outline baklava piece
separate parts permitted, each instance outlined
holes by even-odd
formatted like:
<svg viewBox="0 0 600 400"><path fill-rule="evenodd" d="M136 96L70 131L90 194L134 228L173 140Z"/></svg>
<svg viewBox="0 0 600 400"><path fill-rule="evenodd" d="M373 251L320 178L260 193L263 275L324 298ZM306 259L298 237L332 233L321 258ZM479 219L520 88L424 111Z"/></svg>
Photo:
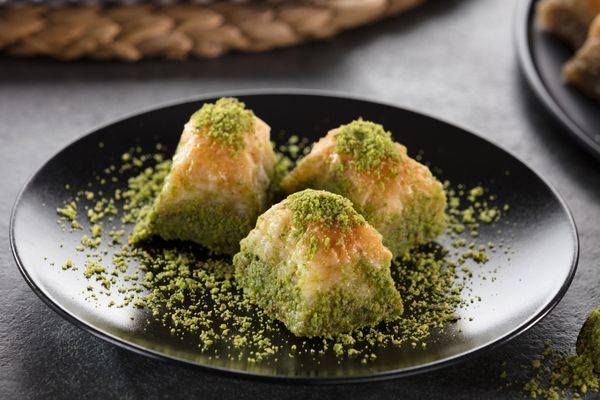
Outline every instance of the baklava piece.
<svg viewBox="0 0 600 400"><path fill-rule="evenodd" d="M366 218L369 223L383 235L383 243L397 257L412 247L434 240L444 229L447 219L445 214L446 198L442 184L433 176L428 168L408 156L406 147L394 142L390 134L379 124L362 120L357 120L332 130L316 144L308 155L299 162L295 169L282 180L282 188L289 193L308 188L325 190L339 194L351 200L356 210Z"/></svg>
<svg viewBox="0 0 600 400"><path fill-rule="evenodd" d="M576 53L574 57L566 63L563 69L563 78L569 83L573 85L586 94L600 100L600 15L593 22L587 39L583 45Z"/></svg>
<svg viewBox="0 0 600 400"><path fill-rule="evenodd" d="M403 310L401 298L391 277L390 266L392 255L382 243L381 235L354 210L350 201L338 195L323 191L306 190L294 194L272 207L259 218L255 228L241 243L241 250L234 258L236 282L244 291L244 295L263 309L267 315L282 322L294 335L307 337L324 336L347 332L360 327L375 325L381 321L395 319L401 315Z"/></svg>
<svg viewBox="0 0 600 400"><path fill-rule="evenodd" d="M175 153L171 169L153 206L143 214L130 237L130 242L135 243L154 235L170 240L184 240L198 243L215 253L234 254L239 250L239 241L246 236L254 226L258 217L269 205L269 196L271 179L274 173L275 156L270 141L270 127L245 107L244 103L232 98L223 98L212 104L206 104L192 116L185 126Z"/></svg>
<svg viewBox="0 0 600 400"><path fill-rule="evenodd" d="M600 0L541 0L537 7L537 15L540 22L547 28L559 36L568 43L575 49L579 48L585 40L587 35L588 29L593 20L600 12Z"/></svg>

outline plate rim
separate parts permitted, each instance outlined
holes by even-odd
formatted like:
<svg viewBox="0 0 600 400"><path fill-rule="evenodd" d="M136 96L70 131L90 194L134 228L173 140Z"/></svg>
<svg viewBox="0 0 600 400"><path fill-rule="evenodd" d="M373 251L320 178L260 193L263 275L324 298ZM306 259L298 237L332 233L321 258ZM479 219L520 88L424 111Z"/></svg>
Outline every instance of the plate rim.
<svg viewBox="0 0 600 400"><path fill-rule="evenodd" d="M569 134L573 138L598 160L600 160L600 144L592 139L585 129L580 126L576 120L572 117L563 108L550 91L539 73L537 65L532 53L530 30L535 17L535 7L539 0L530 0L517 2L514 19L514 36L513 40L516 45L517 56L520 67L530 87L544 107L562 126Z"/></svg>
<svg viewBox="0 0 600 400"><path fill-rule="evenodd" d="M579 259L579 237L577 227L570 208L557 190L543 177L520 158L505 148L472 131L461 126L408 107L355 94L336 91L288 88L233 90L206 93L200 96L192 96L141 109L117 118L90 130L65 145L47 159L26 181L18 193L11 211L9 223L9 240L11 252L21 274L34 293L50 308L66 320L82 330L118 347L144 356L171 364L222 376L262 382L319 385L358 383L374 382L412 376L444 368L479 356L503 345L531 328L547 315L557 305L567 292L575 276ZM229 96L268 96L270 95L313 96L366 102L402 110L444 123L476 137L506 153L531 172L546 186L558 201L569 222L574 246L568 276L552 299L536 314L501 338L473 349L467 352L433 362L414 367L353 376L323 377L273 375L202 364L156 351L128 341L97 328L80 319L62 306L54 302L49 294L40 288L29 274L26 267L20 258L14 234L14 225L22 197L38 174L45 168L48 163L69 147L111 125L151 112L155 112L165 108L192 102L200 102L215 98Z"/></svg>

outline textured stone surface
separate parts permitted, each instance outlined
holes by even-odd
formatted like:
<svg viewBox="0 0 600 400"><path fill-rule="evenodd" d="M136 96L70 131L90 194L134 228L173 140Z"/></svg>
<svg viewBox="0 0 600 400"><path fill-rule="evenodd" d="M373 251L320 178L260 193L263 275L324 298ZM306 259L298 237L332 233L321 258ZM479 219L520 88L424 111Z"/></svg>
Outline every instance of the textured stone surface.
<svg viewBox="0 0 600 400"><path fill-rule="evenodd" d="M234 55L213 61L125 64L85 62L67 64L45 60L0 60L0 230L2 250L0 260L0 398L143 398L193 397L204 398L326 398L514 398L520 395L518 387L497 392L502 361L506 361L509 374L540 351L544 339L552 339L559 349L573 349L577 332L587 313L600 303L600 245L600 165L573 143L533 97L520 74L513 45L512 20L516 0L437 0L407 15L343 35L335 40L261 55ZM428 113L472 130L513 151L549 180L563 194L574 214L581 238L581 255L578 273L567 295L552 313L528 332L491 353L450 368L416 377L381 383L346 386L313 387L277 385L234 380L162 363L116 348L69 324L43 304L27 286L15 266L8 246L8 217L16 194L27 178L49 157L66 144L94 128L144 107L213 91L272 87L299 87L337 90L377 98Z"/></svg>

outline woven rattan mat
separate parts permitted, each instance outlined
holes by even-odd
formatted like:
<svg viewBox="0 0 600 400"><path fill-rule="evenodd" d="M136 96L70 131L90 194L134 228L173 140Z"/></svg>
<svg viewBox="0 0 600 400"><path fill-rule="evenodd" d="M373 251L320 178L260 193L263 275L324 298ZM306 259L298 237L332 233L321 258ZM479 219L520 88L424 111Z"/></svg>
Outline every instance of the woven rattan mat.
<svg viewBox="0 0 600 400"><path fill-rule="evenodd" d="M192 57L215 58L233 50L257 52L330 37L342 31L372 22L405 11L418 5L425 0L303 0L276 2L222 2L199 4L69 5L55 6L30 4L0 7L0 51L14 56L48 56L65 60L84 58L135 61L147 58L185 59Z"/></svg>

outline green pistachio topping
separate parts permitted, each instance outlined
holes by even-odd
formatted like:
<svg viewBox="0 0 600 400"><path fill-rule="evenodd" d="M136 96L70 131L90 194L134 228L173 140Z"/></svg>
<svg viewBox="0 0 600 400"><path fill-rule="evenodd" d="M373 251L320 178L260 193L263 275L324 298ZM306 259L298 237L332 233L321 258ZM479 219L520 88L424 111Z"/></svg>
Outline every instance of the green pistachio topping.
<svg viewBox="0 0 600 400"><path fill-rule="evenodd" d="M523 385L524 394L531 398L549 400L557 400L563 398L569 398L578 399L588 392L597 392L599 388L599 383L598 376L594 373L593 362L587 355L567 355L556 352L552 347L550 342L547 342L543 353L539 359L532 360L529 370L532 376Z"/></svg>
<svg viewBox="0 0 600 400"><path fill-rule="evenodd" d="M334 226L341 229L349 229L356 225L366 222L363 217L355 211L350 200L338 195L325 191L308 189L289 196L286 201L287 205L294 213L294 220L300 227L304 227L308 224L313 223L320 223L329 226Z"/></svg>
<svg viewBox="0 0 600 400"><path fill-rule="evenodd" d="M252 128L254 121L254 114L245 108L245 104L234 98L221 98L215 103L205 104L197 111L192 115L191 120L197 130L210 137L237 150L244 148L243 134Z"/></svg>
<svg viewBox="0 0 600 400"><path fill-rule="evenodd" d="M594 369L598 372L600 372L600 307L591 312L583 326L579 334L577 341L576 350L579 355L587 355L593 361Z"/></svg>
<svg viewBox="0 0 600 400"><path fill-rule="evenodd" d="M523 388L525 394L532 398L541 398L545 400L557 400L561 398L580 398L588 392L598 392L600 385L599 373L600 369L600 307L590 313L579 334L576 345L577 355L566 354L555 351L550 341L546 341L544 351L538 359L532 360L530 370L530 378L524 383Z"/></svg>
<svg viewBox="0 0 600 400"><path fill-rule="evenodd" d="M391 133L385 130L382 125L359 119L348 124L340 126L335 134L336 152L351 155L351 165L361 171L368 171L380 166L382 162L388 160L401 161L401 156L391 137Z"/></svg>

